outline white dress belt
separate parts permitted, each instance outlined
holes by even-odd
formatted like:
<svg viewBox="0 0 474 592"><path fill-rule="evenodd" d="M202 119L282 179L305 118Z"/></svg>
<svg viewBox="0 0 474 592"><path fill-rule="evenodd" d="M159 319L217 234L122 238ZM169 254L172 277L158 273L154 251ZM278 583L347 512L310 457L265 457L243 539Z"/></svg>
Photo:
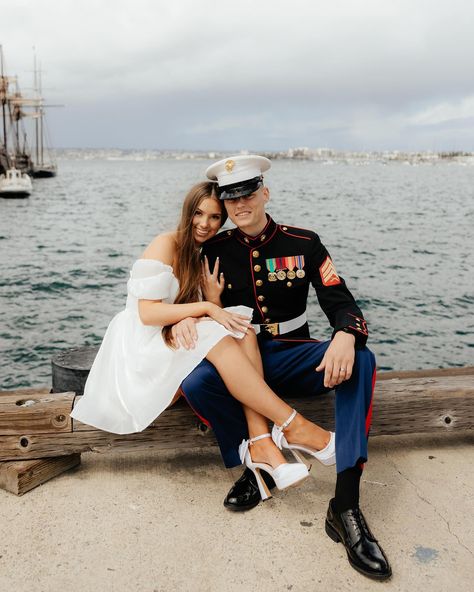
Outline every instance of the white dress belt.
<svg viewBox="0 0 474 592"><path fill-rule="evenodd" d="M257 335L263 330L267 331L273 335L283 335L299 328L305 324L307 320L306 312L305 312L295 318L287 321L276 323L252 324L253 327Z"/></svg>

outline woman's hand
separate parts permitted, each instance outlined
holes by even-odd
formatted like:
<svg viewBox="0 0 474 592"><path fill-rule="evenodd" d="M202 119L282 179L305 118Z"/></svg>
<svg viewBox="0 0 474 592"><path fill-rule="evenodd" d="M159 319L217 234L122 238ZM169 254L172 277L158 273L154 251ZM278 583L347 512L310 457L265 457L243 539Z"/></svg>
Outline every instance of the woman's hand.
<svg viewBox="0 0 474 592"><path fill-rule="evenodd" d="M215 304L209 302L208 315L214 320L222 325L230 331L236 334L240 332L245 334L249 327L251 318L235 313L227 311Z"/></svg>
<svg viewBox="0 0 474 592"><path fill-rule="evenodd" d="M315 370L318 372L324 370L324 387L333 388L351 377L355 356L355 339L354 335L342 331L338 331L331 342L320 364Z"/></svg>
<svg viewBox="0 0 474 592"><path fill-rule="evenodd" d="M201 264L202 268L202 272L201 285L204 299L213 303L218 304L220 303L220 297L223 291L225 283L224 276L222 272L219 275L219 257L216 259L212 273L211 273L207 256L204 256L204 260Z"/></svg>
<svg viewBox="0 0 474 592"><path fill-rule="evenodd" d="M177 349L181 346L185 348L186 350L193 349L198 338L197 331L195 326L199 319L192 317L188 317L172 326L171 330L172 340L172 346Z"/></svg>
<svg viewBox="0 0 474 592"><path fill-rule="evenodd" d="M181 346L187 350L195 348L195 344L198 339L196 324L200 322L215 320L234 333L239 332L246 333L249 327L251 318L226 311L212 303L207 303L209 310L209 316L196 318L192 317L188 317L173 325L171 330L172 340L172 346L177 349Z"/></svg>

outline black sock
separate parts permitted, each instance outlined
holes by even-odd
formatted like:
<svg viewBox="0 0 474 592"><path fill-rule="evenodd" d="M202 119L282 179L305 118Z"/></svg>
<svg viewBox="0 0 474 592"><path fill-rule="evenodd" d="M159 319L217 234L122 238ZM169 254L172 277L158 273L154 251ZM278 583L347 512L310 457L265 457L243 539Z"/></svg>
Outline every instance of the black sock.
<svg viewBox="0 0 474 592"><path fill-rule="evenodd" d="M342 512L359 505L359 488L362 471L360 467L356 465L337 474L336 488L335 493L335 508L337 512Z"/></svg>

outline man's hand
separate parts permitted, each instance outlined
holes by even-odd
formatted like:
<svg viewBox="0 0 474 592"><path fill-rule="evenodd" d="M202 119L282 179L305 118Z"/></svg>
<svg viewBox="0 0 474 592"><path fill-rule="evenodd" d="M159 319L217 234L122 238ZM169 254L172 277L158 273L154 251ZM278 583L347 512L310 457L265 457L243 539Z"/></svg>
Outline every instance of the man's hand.
<svg viewBox="0 0 474 592"><path fill-rule="evenodd" d="M219 258L216 259L212 273L211 273L207 256L204 256L204 260L202 263L202 269L201 284L204 300L212 302L216 304L220 304L220 298L225 286L224 274L219 272Z"/></svg>
<svg viewBox="0 0 474 592"><path fill-rule="evenodd" d="M188 317L172 326L171 332L172 336L172 345L177 349L181 346L185 348L186 350L193 349L198 338L197 331L195 326L199 319Z"/></svg>
<svg viewBox="0 0 474 592"><path fill-rule="evenodd" d="M324 356L320 364L315 370L319 372L325 370L324 381L324 387L332 388L351 378L355 355L355 336L349 333L338 331L335 335Z"/></svg>

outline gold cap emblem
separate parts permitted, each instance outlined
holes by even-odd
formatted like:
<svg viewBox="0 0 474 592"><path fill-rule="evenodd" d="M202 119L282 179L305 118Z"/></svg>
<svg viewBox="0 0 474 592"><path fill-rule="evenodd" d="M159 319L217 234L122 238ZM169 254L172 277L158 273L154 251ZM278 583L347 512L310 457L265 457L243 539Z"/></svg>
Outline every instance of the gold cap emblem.
<svg viewBox="0 0 474 592"><path fill-rule="evenodd" d="M235 161L231 160L227 160L225 164L225 169L226 167L227 172L231 173L235 165Z"/></svg>

